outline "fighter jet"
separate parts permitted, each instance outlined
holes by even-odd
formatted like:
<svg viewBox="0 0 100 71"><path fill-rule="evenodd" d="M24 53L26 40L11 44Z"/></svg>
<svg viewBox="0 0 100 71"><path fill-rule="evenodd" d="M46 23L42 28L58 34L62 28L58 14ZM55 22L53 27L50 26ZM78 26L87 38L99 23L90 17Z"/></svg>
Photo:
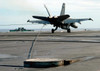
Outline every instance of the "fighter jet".
<svg viewBox="0 0 100 71"><path fill-rule="evenodd" d="M78 19L70 18L70 15L66 14L65 16L65 2L64 4L63 2L61 11L60 16L54 16L52 17L45 4L44 7L45 7L47 12L49 16L50 17L36 16L32 16L32 17L40 20L28 20L27 22L35 23L42 24L50 24L54 26L55 28L56 29L52 29L51 32L53 33L59 28L67 30L68 33L72 32L71 31L70 27L77 28L79 28L74 24L77 23L81 24L81 20L82 21L92 20L93 21L91 18L86 18Z"/></svg>

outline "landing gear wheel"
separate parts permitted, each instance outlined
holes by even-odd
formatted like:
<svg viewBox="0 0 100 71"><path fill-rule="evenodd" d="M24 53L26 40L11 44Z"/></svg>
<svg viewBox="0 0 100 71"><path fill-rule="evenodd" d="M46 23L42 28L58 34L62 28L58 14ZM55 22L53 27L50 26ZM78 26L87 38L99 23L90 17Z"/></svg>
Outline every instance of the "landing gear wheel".
<svg viewBox="0 0 100 71"><path fill-rule="evenodd" d="M54 29L52 29L51 32L54 33Z"/></svg>
<svg viewBox="0 0 100 71"><path fill-rule="evenodd" d="M57 29L59 27L55 27L57 28L51 30L52 33L54 33Z"/></svg>
<svg viewBox="0 0 100 71"><path fill-rule="evenodd" d="M71 30L69 29L66 31L69 33L71 33Z"/></svg>

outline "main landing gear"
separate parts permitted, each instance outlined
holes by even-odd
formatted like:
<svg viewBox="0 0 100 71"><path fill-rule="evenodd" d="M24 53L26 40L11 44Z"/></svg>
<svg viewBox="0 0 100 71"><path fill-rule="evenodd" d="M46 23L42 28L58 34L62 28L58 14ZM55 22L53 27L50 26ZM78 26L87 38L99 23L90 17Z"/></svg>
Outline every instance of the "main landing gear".
<svg viewBox="0 0 100 71"><path fill-rule="evenodd" d="M51 30L52 34L53 33L59 28L57 26L56 28ZM71 28L67 29L67 33L71 33L71 29L69 29Z"/></svg>
<svg viewBox="0 0 100 71"><path fill-rule="evenodd" d="M56 28L51 30L52 34L53 33L59 28L57 26Z"/></svg>
<svg viewBox="0 0 100 71"><path fill-rule="evenodd" d="M71 33L70 27L68 30L67 28L67 33Z"/></svg>

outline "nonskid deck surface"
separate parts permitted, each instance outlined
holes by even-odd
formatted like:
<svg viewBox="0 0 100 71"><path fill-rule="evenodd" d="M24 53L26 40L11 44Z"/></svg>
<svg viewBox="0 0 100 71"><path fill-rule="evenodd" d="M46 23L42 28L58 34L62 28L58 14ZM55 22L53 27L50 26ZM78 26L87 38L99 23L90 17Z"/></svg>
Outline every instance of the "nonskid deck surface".
<svg viewBox="0 0 100 71"><path fill-rule="evenodd" d="M52 34L49 32L44 33L44 32L40 34L40 35L37 39L37 41L34 50L36 51L31 55L35 57L36 58L53 58L64 59L66 60L68 59L79 60L77 59L81 60L77 62L67 66L63 66L57 67L46 69L41 69L31 68L33 69L26 68L22 68L23 66L23 61L27 59L27 57L29 49L31 46L32 41L37 34L36 32L34 33L35 32L20 33L22 32L14 33L0 33L0 41L0 67L1 71L18 71L18 69L16 69L21 67L23 71L34 71L32 70L41 71L67 71L65 70L72 71L99 71L100 69L100 32L98 31L90 31L88 32L75 32L69 33L61 32L57 32L53 34Z"/></svg>

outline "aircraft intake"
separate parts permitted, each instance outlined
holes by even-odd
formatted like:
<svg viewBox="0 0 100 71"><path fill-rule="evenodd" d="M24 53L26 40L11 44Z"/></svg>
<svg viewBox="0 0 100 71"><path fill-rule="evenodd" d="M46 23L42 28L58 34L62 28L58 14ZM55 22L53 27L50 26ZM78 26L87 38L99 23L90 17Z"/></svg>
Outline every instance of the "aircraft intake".
<svg viewBox="0 0 100 71"><path fill-rule="evenodd" d="M79 27L74 24L76 23L71 23L71 27L76 28L77 28Z"/></svg>
<svg viewBox="0 0 100 71"><path fill-rule="evenodd" d="M67 29L67 25L62 25L61 28L63 29Z"/></svg>

